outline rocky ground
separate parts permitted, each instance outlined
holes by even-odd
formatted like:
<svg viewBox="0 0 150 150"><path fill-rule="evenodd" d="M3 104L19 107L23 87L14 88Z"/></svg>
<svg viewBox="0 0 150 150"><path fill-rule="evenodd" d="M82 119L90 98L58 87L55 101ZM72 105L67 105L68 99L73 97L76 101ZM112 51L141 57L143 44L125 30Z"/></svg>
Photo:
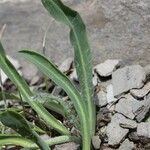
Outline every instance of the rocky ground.
<svg viewBox="0 0 150 150"><path fill-rule="evenodd" d="M122 60L113 59L109 59L93 67L93 77L94 93L94 97L95 103L97 107L97 116L96 133L92 140L93 145L95 149L102 150L150 150L150 86L150 65L146 65L144 68L139 65L132 65L128 66L123 64ZM76 72L73 66L73 59L71 57L67 59L58 67L62 72L67 73L68 77L73 81L78 88L79 85ZM42 80L42 75L38 74L28 81L32 89L38 88L38 90L44 90L45 86ZM57 86L50 82L48 89L54 95L60 97L65 98L66 96L61 88ZM80 147L74 143L68 143L64 144L55 146L54 150L76 150ZM3 81L5 90L10 91L15 90L14 86L12 86L6 76L2 73L3 77ZM19 69L20 66L17 61L9 57L12 63ZM69 130L74 130L74 126L73 128Z"/></svg>

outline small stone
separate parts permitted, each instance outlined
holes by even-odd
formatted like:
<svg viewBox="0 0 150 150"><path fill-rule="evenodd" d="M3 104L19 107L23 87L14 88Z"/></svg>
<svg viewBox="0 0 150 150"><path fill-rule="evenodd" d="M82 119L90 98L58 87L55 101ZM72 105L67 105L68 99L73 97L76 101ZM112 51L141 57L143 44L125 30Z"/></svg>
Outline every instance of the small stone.
<svg viewBox="0 0 150 150"><path fill-rule="evenodd" d="M139 136L138 138L137 132L130 132L128 136L130 140L135 142L139 141Z"/></svg>
<svg viewBox="0 0 150 150"><path fill-rule="evenodd" d="M143 122L139 124L138 123L137 130L137 134L141 140L141 141L145 142L146 141L150 141L150 123L148 122Z"/></svg>
<svg viewBox="0 0 150 150"><path fill-rule="evenodd" d="M146 100L140 101L136 100L135 98L128 94L128 95L125 96L125 98L121 98L117 104L116 103L115 111L116 111L131 119L137 118L135 119L139 122L140 122L144 119L150 108L150 99L148 94L146 98L144 99Z"/></svg>
<svg viewBox="0 0 150 150"><path fill-rule="evenodd" d="M92 139L92 143L95 149L100 149L101 142L101 138L100 140L99 136L93 136Z"/></svg>
<svg viewBox="0 0 150 150"><path fill-rule="evenodd" d="M92 82L94 87L97 86L99 81L97 80L99 80L97 74L95 73L93 73L93 77Z"/></svg>
<svg viewBox="0 0 150 150"><path fill-rule="evenodd" d="M114 72L113 72L112 76L112 80L113 86L114 96L118 96L125 92L126 92L131 89L136 88L141 88L143 86L146 79L146 74L143 68L139 65L134 65L132 66L127 66L123 68L119 69Z"/></svg>
<svg viewBox="0 0 150 150"><path fill-rule="evenodd" d="M120 126L120 118L124 117L120 114L115 114L112 118L111 122L108 124L107 128L108 144L114 146L118 145L125 137L129 131L129 129L125 129L121 127Z"/></svg>
<svg viewBox="0 0 150 150"><path fill-rule="evenodd" d="M96 95L96 102L95 102L97 106L101 107L107 105L107 100L106 93L102 88Z"/></svg>
<svg viewBox="0 0 150 150"><path fill-rule="evenodd" d="M129 141L127 138L121 145L118 150L133 150L134 146L134 143Z"/></svg>
<svg viewBox="0 0 150 150"><path fill-rule="evenodd" d="M67 72L71 67L73 62L73 58L70 57L68 58L58 67L60 71L65 72Z"/></svg>
<svg viewBox="0 0 150 150"><path fill-rule="evenodd" d="M134 96L134 97L139 99L142 98L150 92L150 82L149 82L147 83L146 83L144 87L141 89L134 89L130 90L131 95Z"/></svg>
<svg viewBox="0 0 150 150"><path fill-rule="evenodd" d="M116 102L117 100L118 99L114 97L113 86L111 83L110 86L109 84L106 88L107 94L107 103Z"/></svg>
<svg viewBox="0 0 150 150"><path fill-rule="evenodd" d="M33 85L37 84L40 79L41 78L37 75L35 76L34 76L30 82L30 85Z"/></svg>
<svg viewBox="0 0 150 150"><path fill-rule="evenodd" d="M113 59L109 59L107 60L103 63L99 64L94 67L96 72L101 76L103 77L107 77L111 75L114 70L119 66L120 60Z"/></svg>
<svg viewBox="0 0 150 150"><path fill-rule="evenodd" d="M78 79L76 69L74 69L72 73L70 75L70 79L74 81L78 81Z"/></svg>
<svg viewBox="0 0 150 150"><path fill-rule="evenodd" d="M115 111L122 114L127 117L131 119L134 119L135 116L133 112L132 104L132 100L127 99L125 98L121 98L117 104L116 103Z"/></svg>
<svg viewBox="0 0 150 150"><path fill-rule="evenodd" d="M55 150L78 150L79 146L79 145L73 142L69 142L71 143L60 144L62 145L56 145L54 149Z"/></svg>

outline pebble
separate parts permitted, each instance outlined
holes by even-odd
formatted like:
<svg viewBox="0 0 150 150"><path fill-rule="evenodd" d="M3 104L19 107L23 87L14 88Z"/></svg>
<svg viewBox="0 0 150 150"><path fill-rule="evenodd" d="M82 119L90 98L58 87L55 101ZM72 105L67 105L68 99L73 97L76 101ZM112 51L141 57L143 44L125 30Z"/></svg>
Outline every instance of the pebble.
<svg viewBox="0 0 150 150"><path fill-rule="evenodd" d="M114 97L113 86L111 83L110 86L109 84L106 88L107 94L107 103L110 103L118 101L116 100L118 99Z"/></svg>
<svg viewBox="0 0 150 150"><path fill-rule="evenodd" d="M101 138L100 140L99 136L93 136L92 139L92 143L95 149L100 149L101 142Z"/></svg>
<svg viewBox="0 0 150 150"><path fill-rule="evenodd" d="M127 139L121 144L121 145L118 150L133 150L134 146L134 143L130 141Z"/></svg>
<svg viewBox="0 0 150 150"><path fill-rule="evenodd" d="M115 114L112 118L111 122L108 124L107 129L108 144L112 146L115 146L119 144L125 137L129 131L129 129L125 129L121 127L120 126L120 119L124 117L120 114Z"/></svg>
<svg viewBox="0 0 150 150"><path fill-rule="evenodd" d="M68 58L58 67L61 72L67 72L71 67L73 63L73 59L74 58L70 57Z"/></svg>
<svg viewBox="0 0 150 150"><path fill-rule="evenodd" d="M93 77L92 82L94 87L98 85L99 80L97 74L95 73L93 73Z"/></svg>
<svg viewBox="0 0 150 150"><path fill-rule="evenodd" d="M150 92L150 82L146 83L142 89L134 89L130 90L131 95L134 96L134 97L139 99L142 98Z"/></svg>
<svg viewBox="0 0 150 150"><path fill-rule="evenodd" d="M101 107L107 105L107 100L106 93L102 88L96 95L96 99L95 97L96 101L97 102L95 102L97 106Z"/></svg>
<svg viewBox="0 0 150 150"><path fill-rule="evenodd" d="M109 59L107 60L103 63L99 64L94 67L96 72L101 76L103 77L107 77L111 75L114 70L119 66L120 60L113 59Z"/></svg>
<svg viewBox="0 0 150 150"><path fill-rule="evenodd" d="M33 85L37 84L40 79L41 78L37 75L35 76L34 76L30 82L30 85Z"/></svg>
<svg viewBox="0 0 150 150"><path fill-rule="evenodd" d="M143 86L146 79L146 74L143 68L139 65L134 65L130 66L127 66L123 68L119 69L114 72L113 72L112 76L112 80L113 86L114 96L118 96L125 92L126 92L134 88L141 88Z"/></svg>
<svg viewBox="0 0 150 150"><path fill-rule="evenodd" d="M76 69L74 69L72 73L70 75L70 79L74 81L78 81L78 79Z"/></svg>

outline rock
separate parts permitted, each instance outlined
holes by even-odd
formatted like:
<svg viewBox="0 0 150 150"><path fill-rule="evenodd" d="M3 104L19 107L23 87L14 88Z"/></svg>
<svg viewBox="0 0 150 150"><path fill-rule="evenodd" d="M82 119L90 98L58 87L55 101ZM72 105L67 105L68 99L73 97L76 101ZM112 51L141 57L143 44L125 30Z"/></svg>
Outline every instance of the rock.
<svg viewBox="0 0 150 150"><path fill-rule="evenodd" d="M95 102L97 106L101 107L107 105L107 100L106 93L102 88L96 95L96 99L95 97L96 101L97 102Z"/></svg>
<svg viewBox="0 0 150 150"><path fill-rule="evenodd" d="M125 98L121 98L117 104L116 105L115 111L116 111L131 119L137 118L135 119L139 122L140 122L144 119L149 110L150 106L150 101L149 94L145 100L141 101L136 100L135 98L130 95L126 95L126 97Z"/></svg>
<svg viewBox="0 0 150 150"><path fill-rule="evenodd" d="M132 103L132 99L130 100L125 98L121 98L117 104L116 103L115 111L122 114L127 117L131 119L134 119L135 116L133 112Z"/></svg>
<svg viewBox="0 0 150 150"><path fill-rule="evenodd" d="M100 140L99 136L93 136L92 139L92 143L95 149L100 149L101 142L101 138Z"/></svg>
<svg viewBox="0 0 150 150"><path fill-rule="evenodd" d="M127 138L121 145L118 150L133 150L134 146L134 143L129 141Z"/></svg>
<svg viewBox="0 0 150 150"><path fill-rule="evenodd" d="M68 58L58 67L61 72L67 72L71 67L73 63L73 59L74 58L70 57Z"/></svg>
<svg viewBox="0 0 150 150"><path fill-rule="evenodd" d="M76 69L74 69L72 73L69 75L71 80L75 81L79 81L78 80Z"/></svg>
<svg viewBox="0 0 150 150"><path fill-rule="evenodd" d="M120 119L123 118L125 118L120 114L115 114L112 118L111 122L108 124L107 129L108 144L114 146L118 145L125 137L129 131L129 129L125 129L121 127L120 126Z"/></svg>
<svg viewBox="0 0 150 150"><path fill-rule="evenodd" d="M98 85L99 79L96 73L93 73L93 77L92 82L94 87Z"/></svg>
<svg viewBox="0 0 150 150"><path fill-rule="evenodd" d="M18 72L19 70L21 75L23 73L18 69L22 68L21 67L18 61L15 59L7 55L8 60L11 62ZM4 85L4 83L8 78L6 74L1 70L1 76L2 82Z"/></svg>
<svg viewBox="0 0 150 150"><path fill-rule="evenodd" d="M94 67L96 72L101 76L103 77L107 77L111 75L112 73L119 65L120 60L113 59L109 59L107 60L103 63L99 64Z"/></svg>
<svg viewBox="0 0 150 150"><path fill-rule="evenodd" d="M78 150L79 146L80 145L73 143L75 142L71 142L69 143L62 144L60 145L56 145L54 149L55 150Z"/></svg>
<svg viewBox="0 0 150 150"><path fill-rule="evenodd" d="M107 91L107 103L116 102L117 100L118 99L114 97L113 86L111 83L110 85L108 85L106 89Z"/></svg>
<svg viewBox="0 0 150 150"><path fill-rule="evenodd" d="M141 140L142 142L147 143L145 142L150 141L150 123L148 122L141 122L143 123L139 123L137 127L137 134Z"/></svg>
<svg viewBox="0 0 150 150"><path fill-rule="evenodd" d="M136 98L141 99L142 98L150 92L150 82L146 83L142 89L134 89L130 90L131 95L135 97Z"/></svg>
<svg viewBox="0 0 150 150"><path fill-rule="evenodd" d="M143 68L139 65L134 65L132 66L127 66L123 68L119 69L114 72L113 72L112 76L112 80L113 86L114 96L116 96L120 95L125 92L126 92L131 89L136 88L141 88L144 84L144 82L146 78L146 74Z"/></svg>
<svg viewBox="0 0 150 150"><path fill-rule="evenodd" d="M30 82L30 85L33 85L37 84L40 79L41 78L37 75L33 77Z"/></svg>

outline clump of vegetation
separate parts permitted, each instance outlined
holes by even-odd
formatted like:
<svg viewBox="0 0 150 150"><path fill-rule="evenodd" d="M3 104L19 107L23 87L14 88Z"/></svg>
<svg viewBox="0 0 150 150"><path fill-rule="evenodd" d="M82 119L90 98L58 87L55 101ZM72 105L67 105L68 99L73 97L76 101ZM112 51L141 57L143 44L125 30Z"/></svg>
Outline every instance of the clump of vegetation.
<svg viewBox="0 0 150 150"><path fill-rule="evenodd" d="M6 134L4 129L0 136L0 146L9 145L18 145L25 148L32 149L36 149L49 150L52 145L58 144L71 141L79 142L82 141L82 150L91 150L91 139L95 132L95 107L93 99L92 71L91 58L91 54L89 44L87 38L86 32L86 28L79 14L75 11L66 6L59 0L41 0L44 6L53 18L69 26L70 30L70 40L74 48L74 60L81 89L77 90L74 84L68 79L66 75L59 71L57 67L45 57L33 51L25 50L19 51L20 55L24 57L36 66L43 74L49 78L59 86L66 92L74 106L75 112L71 114L67 107L65 102L59 98L47 93L40 95L36 94L31 90L26 82L19 74L14 67L7 58L3 47L0 42L0 67L14 84L15 84L20 94L20 97L9 94L5 94L2 90L1 98L12 98L17 100L22 101L22 104L27 104L35 111L39 118L45 121L47 126L53 128L62 135L60 135L45 141L39 136L43 133L47 133L50 131L46 130L44 131L38 127L27 120L23 115L22 110L10 108L5 109L0 111L0 120L3 125L7 128L8 127L16 131L14 134ZM72 135L70 131L56 118L45 108L45 103L48 103L51 109L56 112L60 114L68 119L74 119L76 127L81 133L77 135ZM79 124L77 123L79 118Z"/></svg>

